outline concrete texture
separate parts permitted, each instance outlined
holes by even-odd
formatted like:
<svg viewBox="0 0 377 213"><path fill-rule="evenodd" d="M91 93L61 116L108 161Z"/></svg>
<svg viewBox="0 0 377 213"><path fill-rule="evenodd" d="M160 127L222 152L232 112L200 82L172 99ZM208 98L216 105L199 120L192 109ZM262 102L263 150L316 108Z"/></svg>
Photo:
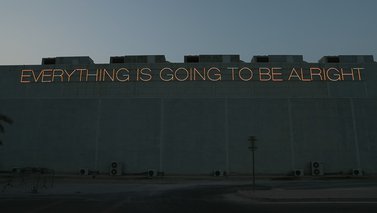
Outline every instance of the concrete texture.
<svg viewBox="0 0 377 213"><path fill-rule="evenodd" d="M251 192L250 180L230 178L226 180L221 178L211 178L195 180L184 178L144 179L118 179L98 176L95 180L89 177L58 178L53 188L43 189L37 192L17 191L18 187L9 188L4 192L0 192L0 204L2 212L130 212L228 212L232 211L243 212L347 212L374 212L377 206L376 183L375 179L327 180L323 181L313 180L278 180L258 179L257 191Z"/></svg>

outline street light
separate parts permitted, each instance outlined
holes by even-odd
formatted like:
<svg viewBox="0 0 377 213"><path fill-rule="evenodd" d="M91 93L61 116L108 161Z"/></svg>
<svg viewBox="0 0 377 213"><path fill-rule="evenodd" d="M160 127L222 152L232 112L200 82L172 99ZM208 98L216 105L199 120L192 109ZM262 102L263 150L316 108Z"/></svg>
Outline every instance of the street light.
<svg viewBox="0 0 377 213"><path fill-rule="evenodd" d="M257 140L255 136L249 136L249 137L248 141L250 142L250 146L247 148L251 151L252 155L252 169L253 185L253 192L255 189L255 159L254 154L255 156L255 152L257 149L256 142Z"/></svg>

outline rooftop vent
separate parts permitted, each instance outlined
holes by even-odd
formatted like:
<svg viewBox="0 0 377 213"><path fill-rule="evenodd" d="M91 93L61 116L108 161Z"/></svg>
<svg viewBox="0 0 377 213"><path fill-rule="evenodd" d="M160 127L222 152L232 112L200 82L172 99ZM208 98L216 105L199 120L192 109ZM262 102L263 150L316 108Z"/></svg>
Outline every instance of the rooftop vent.
<svg viewBox="0 0 377 213"><path fill-rule="evenodd" d="M223 56L221 55L199 55L199 60L200 62L215 63L222 63L223 61Z"/></svg>
<svg viewBox="0 0 377 213"><path fill-rule="evenodd" d="M335 56L330 56L332 57L327 57L327 58L326 62L329 63L339 63L340 62L339 57Z"/></svg>
<svg viewBox="0 0 377 213"><path fill-rule="evenodd" d="M240 58L239 55L189 55L184 57L184 62L187 63L236 63L240 62Z"/></svg>
<svg viewBox="0 0 377 213"><path fill-rule="evenodd" d="M257 56L252 58L254 59L255 58L255 62L258 63L268 63L269 61L269 57L267 56Z"/></svg>
<svg viewBox="0 0 377 213"><path fill-rule="evenodd" d="M165 63L166 61L165 56L163 55L140 55L138 56L125 56L125 63Z"/></svg>
<svg viewBox="0 0 377 213"><path fill-rule="evenodd" d="M187 63L199 63L199 56L184 56L184 62Z"/></svg>
<svg viewBox="0 0 377 213"><path fill-rule="evenodd" d="M299 63L304 62L303 60L303 56L301 55L270 55L266 56L255 56L253 57L251 62L254 63Z"/></svg>
<svg viewBox="0 0 377 213"><path fill-rule="evenodd" d="M42 58L42 65L50 65L55 64L59 65L64 64L75 64L73 65L82 64L92 64L94 63L92 59L90 57L86 56L78 56L76 57L62 57L46 58Z"/></svg>
<svg viewBox="0 0 377 213"><path fill-rule="evenodd" d="M110 63L165 63L167 62L164 55L128 55L126 56L116 56L110 57Z"/></svg>
<svg viewBox="0 0 377 213"><path fill-rule="evenodd" d="M110 57L110 63L125 63L125 57L123 56L112 56L114 57Z"/></svg>
<svg viewBox="0 0 377 213"><path fill-rule="evenodd" d="M56 58L42 58L42 65L51 65L56 64Z"/></svg>
<svg viewBox="0 0 377 213"><path fill-rule="evenodd" d="M323 56L319 61L319 63L373 63L374 61L373 56L371 55L341 55L337 56Z"/></svg>

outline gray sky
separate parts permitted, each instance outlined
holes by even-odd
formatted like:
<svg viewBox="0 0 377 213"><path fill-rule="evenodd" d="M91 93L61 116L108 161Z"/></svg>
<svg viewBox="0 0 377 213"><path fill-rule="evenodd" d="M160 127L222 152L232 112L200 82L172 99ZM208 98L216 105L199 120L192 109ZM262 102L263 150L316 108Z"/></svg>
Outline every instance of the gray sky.
<svg viewBox="0 0 377 213"><path fill-rule="evenodd" d="M165 54L170 62L183 62L183 55L196 54L240 54L242 59L248 62L253 55L272 54L302 54L307 61L314 62L324 55L353 54L365 54L377 56L377 0L262 0L258 1L244 0L87 0L1 0L0 5L0 64L40 64L42 57L88 55L97 63L109 63L109 56L140 54Z"/></svg>

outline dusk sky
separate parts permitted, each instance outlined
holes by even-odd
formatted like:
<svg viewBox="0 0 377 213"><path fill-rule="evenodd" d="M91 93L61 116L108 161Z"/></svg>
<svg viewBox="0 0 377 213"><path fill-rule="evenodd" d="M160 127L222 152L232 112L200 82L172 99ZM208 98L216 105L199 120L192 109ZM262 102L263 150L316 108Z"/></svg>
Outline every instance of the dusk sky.
<svg viewBox="0 0 377 213"><path fill-rule="evenodd" d="M89 56L97 63L109 63L109 56L130 55L164 54L169 62L182 62L184 55L197 54L240 54L242 60L248 63L253 55L294 54L303 54L306 61L315 62L324 55L364 54L377 56L377 0L371 0L262 0L258 1L244 0L132 0L63 0L2 0L0 4L0 65L40 64L42 57L69 56Z"/></svg>

